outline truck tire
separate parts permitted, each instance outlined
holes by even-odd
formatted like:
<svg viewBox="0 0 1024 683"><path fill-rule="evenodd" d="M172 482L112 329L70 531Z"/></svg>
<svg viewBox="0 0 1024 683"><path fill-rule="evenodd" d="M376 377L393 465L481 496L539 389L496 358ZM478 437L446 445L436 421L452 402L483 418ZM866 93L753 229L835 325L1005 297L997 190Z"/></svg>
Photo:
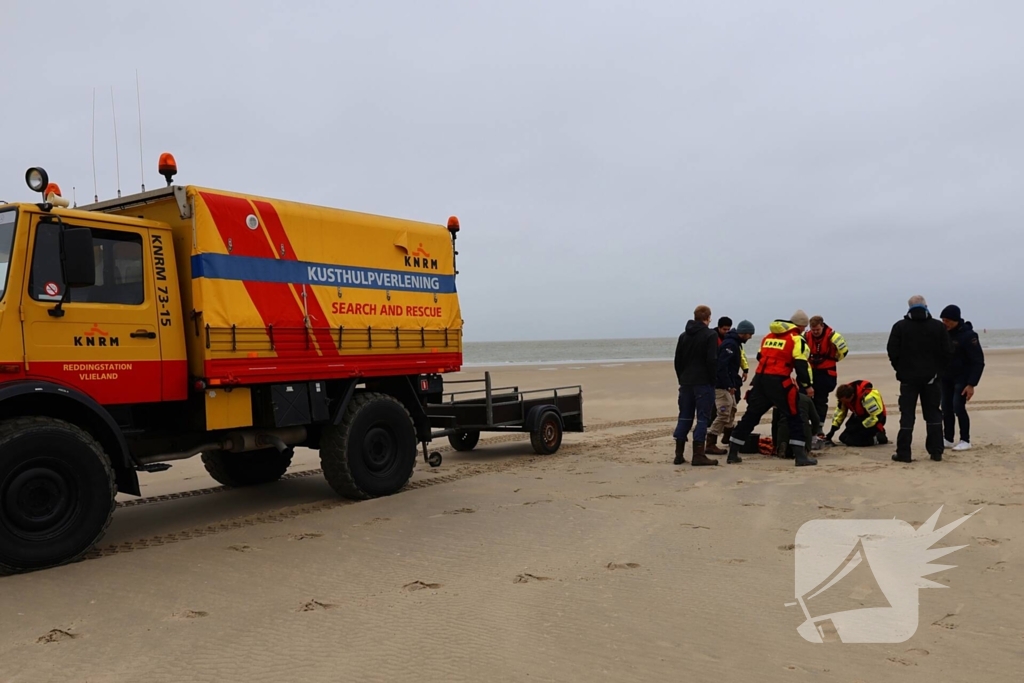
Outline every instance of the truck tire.
<svg viewBox="0 0 1024 683"><path fill-rule="evenodd" d="M230 487L243 487L269 483L279 480L290 466L294 452L294 448L290 447L281 453L274 448L244 453L229 453L218 451L202 454L201 459L208 474L220 484Z"/></svg>
<svg viewBox="0 0 1024 683"><path fill-rule="evenodd" d="M117 490L113 468L101 445L88 433L74 425L59 419L46 417L23 417L0 422L0 575L50 567L73 561L91 549L104 534L112 518Z"/></svg>
<svg viewBox="0 0 1024 683"><path fill-rule="evenodd" d="M325 478L332 488L343 497L360 500L393 494L403 488L411 477L416 463L417 438L412 418L403 404L392 396L380 393L367 392L354 395L339 425L324 428L320 444L320 457Z"/></svg>
<svg viewBox="0 0 1024 683"><path fill-rule="evenodd" d="M551 410L542 414L535 428L531 433L531 443L536 453L542 455L549 455L557 452L562 442L563 430L558 414Z"/></svg>
<svg viewBox="0 0 1024 683"><path fill-rule="evenodd" d="M472 451L478 443L480 438L480 432L476 430L468 430L466 431L459 431L448 436L449 443L454 450L464 452Z"/></svg>

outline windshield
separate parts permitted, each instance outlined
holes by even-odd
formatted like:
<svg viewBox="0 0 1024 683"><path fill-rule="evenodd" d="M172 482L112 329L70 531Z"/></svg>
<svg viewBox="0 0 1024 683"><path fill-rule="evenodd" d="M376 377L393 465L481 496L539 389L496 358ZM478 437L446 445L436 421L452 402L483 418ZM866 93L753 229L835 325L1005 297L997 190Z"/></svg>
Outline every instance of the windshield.
<svg viewBox="0 0 1024 683"><path fill-rule="evenodd" d="M2 300L6 290L7 281L7 277L11 252L13 247L13 241L17 217L17 210L13 210L0 211L0 300Z"/></svg>

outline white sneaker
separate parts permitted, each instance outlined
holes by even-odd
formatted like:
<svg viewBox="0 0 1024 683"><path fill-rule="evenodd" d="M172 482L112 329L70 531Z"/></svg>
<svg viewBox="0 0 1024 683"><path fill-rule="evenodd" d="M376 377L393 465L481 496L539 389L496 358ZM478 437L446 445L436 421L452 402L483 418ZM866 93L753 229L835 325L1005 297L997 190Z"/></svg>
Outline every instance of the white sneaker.
<svg viewBox="0 0 1024 683"><path fill-rule="evenodd" d="M973 447L970 442L962 441L953 447L953 451L964 451L969 450Z"/></svg>
<svg viewBox="0 0 1024 683"><path fill-rule="evenodd" d="M947 440L944 439L944 447L947 448L952 448L955 446L954 442Z"/></svg>

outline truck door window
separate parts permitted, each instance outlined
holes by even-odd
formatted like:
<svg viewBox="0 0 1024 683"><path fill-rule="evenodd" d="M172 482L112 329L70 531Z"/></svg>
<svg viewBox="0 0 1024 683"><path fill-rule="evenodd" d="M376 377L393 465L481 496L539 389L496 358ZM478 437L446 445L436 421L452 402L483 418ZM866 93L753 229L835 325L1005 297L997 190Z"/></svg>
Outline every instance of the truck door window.
<svg viewBox="0 0 1024 683"><path fill-rule="evenodd" d="M96 272L95 286L71 289L69 302L139 305L144 302L143 262L142 237L136 233L91 229L93 237ZM58 302L65 293L60 261L60 227L55 223L40 223L37 229L29 286L30 295L34 300Z"/></svg>
<svg viewBox="0 0 1024 683"><path fill-rule="evenodd" d="M0 213L0 300L4 297L6 290L7 277L11 252L13 248L13 243L15 227L17 219L17 214L16 210L8 210Z"/></svg>

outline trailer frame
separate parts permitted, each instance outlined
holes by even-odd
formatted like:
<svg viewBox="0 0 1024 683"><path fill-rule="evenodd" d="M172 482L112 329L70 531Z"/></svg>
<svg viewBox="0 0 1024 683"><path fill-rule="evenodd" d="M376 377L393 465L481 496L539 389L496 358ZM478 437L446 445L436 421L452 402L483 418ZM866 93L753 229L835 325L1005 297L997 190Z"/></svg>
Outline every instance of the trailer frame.
<svg viewBox="0 0 1024 683"><path fill-rule="evenodd" d="M446 380L444 385L459 385L472 388L444 392L437 403L428 402L425 409L431 423L433 439L447 436L453 448L460 451L469 451L475 447L481 432L529 432L534 449L538 454L552 454L560 448L563 432L584 432L582 385L570 385L539 389L522 390L517 386L494 386L489 372L485 372L482 379Z"/></svg>

